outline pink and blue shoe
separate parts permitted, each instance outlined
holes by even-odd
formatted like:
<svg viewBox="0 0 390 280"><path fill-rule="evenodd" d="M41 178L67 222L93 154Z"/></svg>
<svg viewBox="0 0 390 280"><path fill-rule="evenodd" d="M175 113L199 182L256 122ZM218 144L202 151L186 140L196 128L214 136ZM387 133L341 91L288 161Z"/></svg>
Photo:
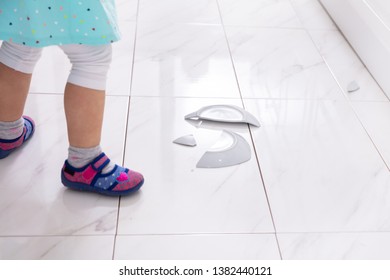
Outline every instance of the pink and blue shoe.
<svg viewBox="0 0 390 280"><path fill-rule="evenodd" d="M95 160L83 167L79 168L73 168L66 160L61 173L61 177L63 185L71 189L93 192L105 195L113 196L128 195L140 189L143 184L144 180L143 176L139 173L120 166L116 165L111 172L102 174L102 170L109 164L110 160L103 152Z"/></svg>
<svg viewBox="0 0 390 280"><path fill-rule="evenodd" d="M3 159L7 157L13 152L24 145L33 135L35 130L35 126L34 121L30 118L26 116L23 116L24 120L24 125L23 132L21 136L15 139L11 140L4 140L0 139L0 159Z"/></svg>

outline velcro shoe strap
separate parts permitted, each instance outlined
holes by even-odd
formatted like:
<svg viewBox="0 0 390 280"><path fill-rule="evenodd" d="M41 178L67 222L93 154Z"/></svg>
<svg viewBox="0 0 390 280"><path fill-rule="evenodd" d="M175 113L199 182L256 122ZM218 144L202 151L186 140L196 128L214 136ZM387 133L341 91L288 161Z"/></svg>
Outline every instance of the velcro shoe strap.
<svg viewBox="0 0 390 280"><path fill-rule="evenodd" d="M98 172L102 171L109 163L110 161L110 159L103 153L96 158L92 164L93 169L97 171Z"/></svg>

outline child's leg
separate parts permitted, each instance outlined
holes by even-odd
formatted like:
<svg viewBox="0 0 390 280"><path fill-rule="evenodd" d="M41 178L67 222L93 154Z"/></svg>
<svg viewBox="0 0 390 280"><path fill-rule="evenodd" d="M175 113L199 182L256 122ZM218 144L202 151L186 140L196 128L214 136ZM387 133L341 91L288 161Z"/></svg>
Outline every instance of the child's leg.
<svg viewBox="0 0 390 280"><path fill-rule="evenodd" d="M82 167L89 163L102 153L100 146L105 100L105 91L101 90L96 90L76 85L68 82L65 89L64 103L67 122L68 136L69 143L68 160L74 167ZM104 168L103 172L107 173L112 170L115 166L112 162Z"/></svg>
<svg viewBox="0 0 390 280"><path fill-rule="evenodd" d="M67 121L68 137L70 146L69 150L68 161L75 167L81 167L87 164L101 154L100 144L105 100L105 91L107 75L112 55L111 45L97 46L96 47L83 45L67 45L61 47L68 56L72 64L72 69L65 90L64 102ZM106 172L110 171L115 165L110 163L104 170Z"/></svg>
<svg viewBox="0 0 390 280"><path fill-rule="evenodd" d="M12 122L16 121L20 119L23 113L32 75L32 74L23 73L15 70L7 66L0 62L0 122Z"/></svg>
<svg viewBox="0 0 390 280"><path fill-rule="evenodd" d="M102 152L100 145L104 108L106 80L109 66L111 59L111 45L94 47L82 45L69 45L61 47L68 56L73 66L68 81L65 91L65 109L67 121L69 142L70 143L68 159L65 163L62 173L62 181L64 185L71 188L96 192L111 195L121 195L130 193L139 189L143 182L143 175L112 163Z"/></svg>
<svg viewBox="0 0 390 280"><path fill-rule="evenodd" d="M42 49L29 47L8 42L3 42L0 49L0 121L6 122L15 121L21 118L29 88L33 71L36 63L39 59L41 55Z"/></svg>
<svg viewBox="0 0 390 280"><path fill-rule="evenodd" d="M28 47L7 42L3 42L0 51L0 159L8 156L13 151L19 147L30 138L34 130L34 124L32 120L28 118L22 118L24 108L31 80L33 70L37 61L40 57L42 49Z"/></svg>
<svg viewBox="0 0 390 280"><path fill-rule="evenodd" d="M83 45L67 45L61 47L69 58L72 64L72 69L65 90L65 97L64 99L68 130L68 134L70 146L81 148L91 148L100 144L101 131L104 111L105 92L107 75L112 55L111 45L97 46L96 47Z"/></svg>
<svg viewBox="0 0 390 280"><path fill-rule="evenodd" d="M100 145L104 109L105 99L105 91L90 89L69 83L66 85L65 92L64 103L67 122L69 142L71 147L86 148L91 148Z"/></svg>

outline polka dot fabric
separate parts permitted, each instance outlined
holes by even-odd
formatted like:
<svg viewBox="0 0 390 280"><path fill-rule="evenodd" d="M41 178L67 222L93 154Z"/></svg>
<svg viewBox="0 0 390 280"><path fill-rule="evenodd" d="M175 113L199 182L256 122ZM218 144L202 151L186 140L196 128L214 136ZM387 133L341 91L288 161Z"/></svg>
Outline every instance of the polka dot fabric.
<svg viewBox="0 0 390 280"><path fill-rule="evenodd" d="M52 45L78 44L97 45L101 45L111 43L118 40L120 36L117 24L114 0L0 0L0 39L19 44L35 47L42 47Z"/></svg>

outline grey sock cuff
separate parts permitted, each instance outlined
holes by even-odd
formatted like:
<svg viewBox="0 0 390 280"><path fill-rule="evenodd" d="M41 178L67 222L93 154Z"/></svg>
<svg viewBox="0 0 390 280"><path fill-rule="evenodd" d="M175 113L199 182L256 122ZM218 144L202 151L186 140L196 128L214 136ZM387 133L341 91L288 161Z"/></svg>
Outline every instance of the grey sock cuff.
<svg viewBox="0 0 390 280"><path fill-rule="evenodd" d="M100 146L98 146L90 148L79 148L70 146L68 149L68 160L69 164L76 168L79 168L84 166L90 163L91 162L98 156L102 153L102 150ZM110 161L108 165L102 170L103 173L107 173L111 171L115 167L114 163Z"/></svg>
<svg viewBox="0 0 390 280"><path fill-rule="evenodd" d="M68 149L68 161L73 167L78 168L82 167L93 161L96 157L102 153L102 150L100 146L98 146L90 148L79 148L70 146Z"/></svg>
<svg viewBox="0 0 390 280"><path fill-rule="evenodd" d="M24 120L21 116L21 118L15 121L11 122L0 122L0 139L7 140L11 140L20 137L23 132L24 122Z"/></svg>

